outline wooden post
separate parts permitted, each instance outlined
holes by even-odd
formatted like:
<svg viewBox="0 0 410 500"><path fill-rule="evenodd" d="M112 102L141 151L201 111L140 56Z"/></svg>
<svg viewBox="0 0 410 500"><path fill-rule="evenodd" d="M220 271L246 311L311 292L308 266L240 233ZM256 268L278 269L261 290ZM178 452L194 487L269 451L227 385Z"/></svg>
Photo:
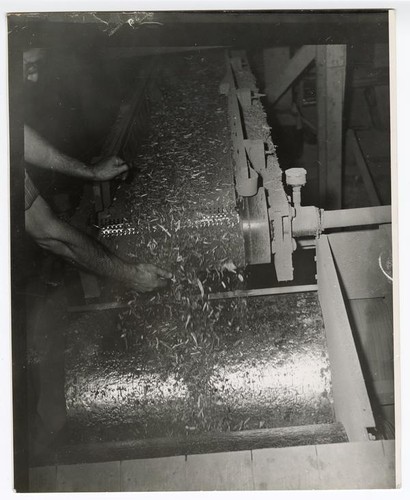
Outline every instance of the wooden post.
<svg viewBox="0 0 410 500"><path fill-rule="evenodd" d="M321 45L316 47L317 100L318 130L319 191L320 199L320 207L328 209L337 209L342 207L342 124L346 67L346 45Z"/></svg>

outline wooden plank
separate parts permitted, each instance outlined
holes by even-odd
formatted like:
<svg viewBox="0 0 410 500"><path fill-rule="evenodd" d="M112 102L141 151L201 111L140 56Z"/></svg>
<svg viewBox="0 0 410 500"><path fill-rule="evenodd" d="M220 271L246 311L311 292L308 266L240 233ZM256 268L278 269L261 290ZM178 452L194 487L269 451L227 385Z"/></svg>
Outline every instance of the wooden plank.
<svg viewBox="0 0 410 500"><path fill-rule="evenodd" d="M391 294L392 285L383 274L379 266L379 254L391 252L391 224L385 224L376 229L333 233L328 235L328 239L345 296L349 299L355 299L383 297Z"/></svg>
<svg viewBox="0 0 410 500"><path fill-rule="evenodd" d="M252 466L255 488L257 490L319 489L321 487L317 461L316 446L303 446L278 449L253 450L252 455Z"/></svg>
<svg viewBox="0 0 410 500"><path fill-rule="evenodd" d="M57 468L57 492L107 492L120 491L121 487L120 476L120 462L114 462L94 463L67 465L59 465Z"/></svg>
<svg viewBox="0 0 410 500"><path fill-rule="evenodd" d="M332 209L342 208L342 122L346 68L346 45L319 45L316 50L317 107L318 121L318 135L319 186L320 204L321 208Z"/></svg>
<svg viewBox="0 0 410 500"><path fill-rule="evenodd" d="M382 440L383 450L385 456L389 461L392 457L394 458L395 457L396 447L396 441L394 440Z"/></svg>
<svg viewBox="0 0 410 500"><path fill-rule="evenodd" d="M250 490L254 488L252 473L251 455L251 451L241 451L239 452L234 452L199 455L188 455L186 465L186 476L187 478L186 489L192 491L235 490Z"/></svg>
<svg viewBox="0 0 410 500"><path fill-rule="evenodd" d="M355 346L336 270L327 236L323 235L318 239L317 248L318 293L323 315L331 368L332 372L332 387L336 419L343 424L350 441L365 441L369 440L367 429L375 426L374 420L361 368Z"/></svg>
<svg viewBox="0 0 410 500"><path fill-rule="evenodd" d="M368 442L346 443L340 443L327 445L317 446L317 459L321 485L323 489L377 489L395 488L395 483L394 470L392 470L391 465L385 455L382 443L381 441L370 441Z"/></svg>
<svg viewBox="0 0 410 500"><path fill-rule="evenodd" d="M174 457L147 459L141 459L121 462L121 485L122 491L178 491L185 490L187 482L186 477L186 461L185 456L178 456Z"/></svg>
<svg viewBox="0 0 410 500"><path fill-rule="evenodd" d="M352 151L357 165L360 171L360 174L364 183L365 187L369 200L371 206L376 206L381 205L381 200L377 191L377 189L364 155L364 154L355 131L351 129L349 129L346 134L346 141L347 145Z"/></svg>
<svg viewBox="0 0 410 500"><path fill-rule="evenodd" d="M276 76L269 88L270 103L275 104L279 99L282 96L314 59L316 54L316 49L314 45L305 45L300 48L281 72L276 71Z"/></svg>
<svg viewBox="0 0 410 500"><path fill-rule="evenodd" d="M380 442L382 442L383 450L385 458L387 468L389 472L393 477L394 482L397 488L400 487L400 471L399 466L396 466L396 452L400 453L400 450L396 450L396 441L392 439L393 440L384 440Z"/></svg>
<svg viewBox="0 0 410 500"><path fill-rule="evenodd" d="M387 305L384 298L372 298L370 299L358 299L349 301L353 327L356 334L356 343L358 346L359 354L363 359L363 370L367 385L372 394L380 405L394 403L394 364L393 341L393 318Z"/></svg>
<svg viewBox="0 0 410 500"><path fill-rule="evenodd" d="M313 284L309 285L302 285L279 287L258 289L246 290L239 290L223 292L219 292L211 293L207 296L209 300L218 300L222 299L243 297L262 296L284 294L293 293L310 292L318 290L317 284Z"/></svg>
<svg viewBox="0 0 410 500"><path fill-rule="evenodd" d="M47 465L52 463L56 460L58 464L93 463L117 460L128 460L163 457L182 456L196 454L227 452L266 448L278 448L294 446L303 446L347 441L347 435L341 423L334 423L330 424L322 424L302 425L278 428L249 430L226 432L211 432L183 437L150 438L137 440L103 442L84 444L75 444L63 446L58 450L57 455L44 455L37 460L37 465Z"/></svg>
<svg viewBox="0 0 410 500"><path fill-rule="evenodd" d="M54 465L52 466L34 467L29 469L29 493L36 493L57 492L57 466Z"/></svg>

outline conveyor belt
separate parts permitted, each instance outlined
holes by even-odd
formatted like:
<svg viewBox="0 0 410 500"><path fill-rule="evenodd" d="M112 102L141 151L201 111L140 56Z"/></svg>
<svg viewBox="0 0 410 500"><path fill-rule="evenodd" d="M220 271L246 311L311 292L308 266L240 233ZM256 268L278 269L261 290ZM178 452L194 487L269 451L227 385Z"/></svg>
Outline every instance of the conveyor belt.
<svg viewBox="0 0 410 500"><path fill-rule="evenodd" d="M115 249L130 257L135 257L140 261L150 261L167 267L179 275L199 269L220 268L225 261L231 260L238 266L244 263L243 240L236 205L231 158L226 97L219 95L219 84L225 73L224 54L212 52L193 55L168 56L166 61L162 60L162 78L157 82L163 97L151 104L152 134L134 163L140 166L132 185L122 186L110 211L110 216L101 229L101 236L107 236L115 230L124 235L124 224L134 228L130 237L115 241ZM111 219L122 219L122 227L112 228Z"/></svg>

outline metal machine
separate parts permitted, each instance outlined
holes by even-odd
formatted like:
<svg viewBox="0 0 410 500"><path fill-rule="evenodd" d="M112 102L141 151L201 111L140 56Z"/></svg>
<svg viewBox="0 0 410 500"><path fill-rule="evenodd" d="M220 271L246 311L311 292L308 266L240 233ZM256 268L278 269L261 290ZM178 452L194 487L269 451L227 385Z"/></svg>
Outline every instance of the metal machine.
<svg viewBox="0 0 410 500"><path fill-rule="evenodd" d="M233 159L236 190L244 240L246 264L270 263L273 258L278 281L293 281L293 271L292 254L298 246L315 246L315 239L328 230L339 228L385 224L391 222L391 206L385 206L355 209L326 211L313 206L303 206L301 192L307 181L305 168L290 168L285 173L285 183L283 181L283 172L280 168L267 124L259 128L253 126L256 114L263 121L264 113L255 81L244 53L236 52L227 60L228 68L227 75L220 88L220 92L228 96L228 100L233 150ZM285 184L292 188L292 197L286 195Z"/></svg>
<svg viewBox="0 0 410 500"><path fill-rule="evenodd" d="M74 464L112 460L135 460L144 467L151 460L208 459L214 462L216 452L270 452L276 463L292 459L291 473L302 486L314 467L326 477L326 463L336 461L335 470L348 470L351 462L360 469L372 458L379 471L386 471L388 485L394 482L392 442L383 444L390 451L385 455L378 434L373 402L391 410L394 406L391 343L391 281L383 259L391 254L391 207L328 211L302 204L302 188L307 182L305 169L281 170L258 90L244 53L233 53L227 57L227 75L219 86L219 78L206 95L196 81L195 101L182 80L175 97L157 105L158 138L145 157L144 169L127 192L134 214L125 214L124 203L113 203L108 221L99 218L100 235L125 255L129 249L143 261L153 259L159 264L172 262L178 274L175 285L159 296L88 305L71 310L77 312L94 310L94 315L76 320L66 338L65 369L65 396L68 418L73 430L72 441L57 451L56 457L45 456L40 463ZM207 268L231 258L236 265L274 263L278 282L294 281L293 254L298 246L316 249L317 280L314 284L260 289L236 289L208 292L198 273L201 266ZM366 357L366 380L357 344L372 348L375 331L387 345L381 367L379 353ZM246 297L242 308L260 313L259 322L247 315L230 315L234 297ZM292 464L305 452L328 457L318 465ZM213 126L191 126L209 115L220 116L218 132ZM202 55L190 58L188 74L201 75ZM367 486L384 484L374 472L359 483ZM217 102L218 91L228 98L228 129L221 96ZM222 53L215 57L219 77L224 73ZM227 322L221 330L215 317L227 313ZM123 307L121 322L116 311L99 314L101 309L114 309ZM291 296L250 298L291 292L301 292ZM178 118L183 133L176 130L175 114L180 111ZM246 318L248 325L246 336L239 328ZM360 231L334 231L360 226ZM205 75L199 83L210 85ZM222 154L216 157L217 146Z"/></svg>

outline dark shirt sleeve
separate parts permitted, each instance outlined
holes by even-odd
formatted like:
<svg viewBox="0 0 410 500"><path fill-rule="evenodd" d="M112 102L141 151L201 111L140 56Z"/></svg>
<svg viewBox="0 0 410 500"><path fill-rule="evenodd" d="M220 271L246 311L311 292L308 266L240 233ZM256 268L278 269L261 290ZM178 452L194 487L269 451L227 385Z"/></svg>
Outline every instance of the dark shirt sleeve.
<svg viewBox="0 0 410 500"><path fill-rule="evenodd" d="M25 210L28 210L32 205L36 199L39 195L39 193L37 189L34 185L26 171L25 172Z"/></svg>

